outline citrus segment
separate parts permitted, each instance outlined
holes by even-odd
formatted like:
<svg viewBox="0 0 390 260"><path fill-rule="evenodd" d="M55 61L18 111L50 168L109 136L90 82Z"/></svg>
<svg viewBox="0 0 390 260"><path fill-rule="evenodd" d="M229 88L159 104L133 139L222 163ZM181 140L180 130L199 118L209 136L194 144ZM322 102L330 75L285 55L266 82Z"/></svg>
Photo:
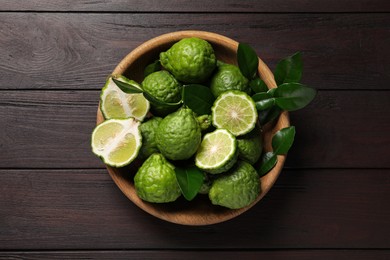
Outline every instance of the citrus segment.
<svg viewBox="0 0 390 260"><path fill-rule="evenodd" d="M213 132L206 134L203 139L198 150L195 158L195 162L196 166L205 171L214 174L221 173L226 171L230 169L234 164L237 159L236 145L236 138L230 133L224 129L218 129Z"/></svg>
<svg viewBox="0 0 390 260"><path fill-rule="evenodd" d="M226 129L236 136L244 135L249 132L255 127L256 121L258 116L254 101L245 93L241 91L235 90L231 90L225 92L220 95L214 103L212 109L212 121L213 125L217 128L222 128Z"/></svg>
<svg viewBox="0 0 390 260"><path fill-rule="evenodd" d="M142 121L148 112L150 105L148 100L146 100L142 93L138 93L130 94L125 93L120 89L116 85L110 76L102 90L100 98L100 107L103 115L105 119L118 118L126 118L133 117L138 120ZM131 85L139 85L134 82L128 79L123 76L118 76L116 79L123 82L129 82L134 83Z"/></svg>
<svg viewBox="0 0 390 260"><path fill-rule="evenodd" d="M92 141L91 143L93 152L97 155L102 158L105 163L110 166L119 167L125 166L134 160L138 154L141 144L142 139L139 128L140 123L132 118L127 119L110 119L103 122L95 128L92 134Z"/></svg>

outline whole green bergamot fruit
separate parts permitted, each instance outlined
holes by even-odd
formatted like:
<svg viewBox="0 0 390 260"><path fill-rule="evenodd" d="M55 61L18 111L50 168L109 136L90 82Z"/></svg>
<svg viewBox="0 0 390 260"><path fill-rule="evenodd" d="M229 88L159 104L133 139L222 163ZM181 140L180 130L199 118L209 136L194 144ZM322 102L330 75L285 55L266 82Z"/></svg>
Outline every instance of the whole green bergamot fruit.
<svg viewBox="0 0 390 260"><path fill-rule="evenodd" d="M157 146L161 153L167 158L173 160L184 160L189 158L196 152L201 141L201 129L196 118L192 110L188 108L182 108L177 111L165 117L160 124L156 133L156 138Z"/></svg>
<svg viewBox="0 0 390 260"><path fill-rule="evenodd" d="M248 163L244 161L239 161L235 167L234 167L225 174L215 180L214 181L209 192L209 197L213 205L218 205L223 206L232 209L237 209L245 207L249 205L254 202L259 194L261 189L259 176L254 168Z"/></svg>
<svg viewBox="0 0 390 260"><path fill-rule="evenodd" d="M249 82L247 78L243 76L240 70L237 66L220 62L218 62L218 68L216 72L212 77L210 83L210 88L213 94L216 98L222 93L228 90L239 90L245 92L249 95L251 90L249 86Z"/></svg>
<svg viewBox="0 0 390 260"><path fill-rule="evenodd" d="M134 178L134 183L137 194L142 200L155 203L163 203L175 201L181 194L181 191L177 181L173 165L168 162L161 154L155 153L150 156L142 165L137 172Z"/></svg>
<svg viewBox="0 0 390 260"><path fill-rule="evenodd" d="M191 38L185 38L174 44L170 49L165 52L160 53L160 61L163 67L169 71L179 80L186 83L200 83L205 81L212 73L216 65L216 57L213 49L210 43L202 39L193 37Z"/></svg>
<svg viewBox="0 0 390 260"><path fill-rule="evenodd" d="M240 159L248 162L252 165L258 161L262 153L263 148L263 144L261 132L259 128L255 127L256 128L246 135L237 138L237 141L238 155Z"/></svg>
<svg viewBox="0 0 390 260"><path fill-rule="evenodd" d="M158 152L157 144L156 143L155 138L155 134L159 125L162 120L162 118L158 117L152 117L147 121L143 123L140 125L140 129L142 137L142 144L141 148L139 152L139 156L142 160L147 158L154 153Z"/></svg>
<svg viewBox="0 0 390 260"><path fill-rule="evenodd" d="M150 74L143 80L142 84L142 88L156 99L163 102L170 103L175 103L181 100L181 96L182 88L181 84L176 80L174 76L167 71L158 71ZM154 115L160 116L164 116L178 109L180 105L176 106L157 105L152 103L151 106L151 110Z"/></svg>

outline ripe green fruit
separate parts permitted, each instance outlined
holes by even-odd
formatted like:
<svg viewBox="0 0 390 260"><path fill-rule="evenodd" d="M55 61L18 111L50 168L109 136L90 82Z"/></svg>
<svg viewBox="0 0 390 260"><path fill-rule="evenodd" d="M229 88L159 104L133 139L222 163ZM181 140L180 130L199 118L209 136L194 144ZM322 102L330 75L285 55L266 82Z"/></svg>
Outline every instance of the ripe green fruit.
<svg viewBox="0 0 390 260"><path fill-rule="evenodd" d="M209 192L209 197L213 205L218 205L223 206L232 209L237 209L245 207L249 205L254 202L259 194L261 189L259 176L254 168L248 163L244 161L239 161L235 167L234 167L225 174L215 180L214 181L211 188Z"/></svg>
<svg viewBox="0 0 390 260"><path fill-rule="evenodd" d="M140 129L142 137L142 146L139 153L139 157L143 159L148 157L154 153L157 153L158 151L157 145L155 140L155 136L157 129L159 125L162 120L162 118L158 117L152 117L147 121L145 122L140 125Z"/></svg>
<svg viewBox="0 0 390 260"><path fill-rule="evenodd" d="M159 203L163 203L175 201L181 194L181 191L176 179L175 171L174 170L174 166L167 161L161 154L155 153L148 158L142 165L137 172L134 178L134 183L137 195L143 200L150 202Z"/></svg>
<svg viewBox="0 0 390 260"><path fill-rule="evenodd" d="M167 71L158 71L148 75L142 82L142 88L151 95L158 100L163 102L170 103L175 103L181 100L181 96L182 88L181 84ZM176 106L168 106L152 104L151 105L153 115L164 116L178 109L180 105Z"/></svg>
<svg viewBox="0 0 390 260"><path fill-rule="evenodd" d="M255 127L255 129L253 130L248 134L238 138L237 139L238 155L240 159L248 162L252 165L258 161L262 153L263 147L261 132L259 128Z"/></svg>
<svg viewBox="0 0 390 260"><path fill-rule="evenodd" d="M156 138L157 146L161 153L167 158L173 160L184 160L189 158L196 152L201 141L201 130L197 120L194 115L191 109L187 108L183 108L165 117L160 124L156 133Z"/></svg>
<svg viewBox="0 0 390 260"><path fill-rule="evenodd" d="M248 83L248 79L241 74L240 70L237 66L223 63L219 62L217 71L212 77L210 83L210 88L213 95L217 97L224 92L228 90L239 90L245 92L249 95L251 90Z"/></svg>
<svg viewBox="0 0 390 260"><path fill-rule="evenodd" d="M160 53L160 61L163 67L169 71L179 80L188 83L200 83L205 81L212 73L216 65L216 58L212 46L205 40L193 37L194 38L185 38L174 44L170 49L165 52Z"/></svg>

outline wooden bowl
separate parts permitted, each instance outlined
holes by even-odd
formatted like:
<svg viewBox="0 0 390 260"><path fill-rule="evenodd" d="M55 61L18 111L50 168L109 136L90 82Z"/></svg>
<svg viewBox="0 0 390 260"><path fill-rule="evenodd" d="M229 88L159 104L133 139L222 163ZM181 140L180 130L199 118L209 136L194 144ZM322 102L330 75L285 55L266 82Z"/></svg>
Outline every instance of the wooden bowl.
<svg viewBox="0 0 390 260"><path fill-rule="evenodd" d="M268 192L275 182L283 167L286 157L284 156L278 156L278 161L276 166L266 175L261 178L261 193L253 204L241 209L234 210L212 205L206 195L199 195L191 202L186 201L182 196L176 201L171 203L157 204L149 203L141 200L136 194L132 179L140 166L140 162L133 162L129 166L120 169L107 166L109 174L120 189L132 202L145 211L156 217L169 222L185 225L206 225L218 223L231 219L241 214L249 209L262 199L263 196ZM165 51L176 42L183 38L190 37L199 37L209 42L214 48L217 58L227 63L236 64L236 53L238 42L223 36L213 33L201 31L177 31L179 32L168 33L152 39L142 44L126 56L117 66L112 74L121 74L142 83L144 67L158 59L160 52ZM269 126L263 130L264 146L265 151L271 151L271 139L274 133L280 129L289 126L289 120L287 112L283 112L275 124ZM273 74L260 58L258 69L259 73L269 88L274 88L276 85ZM98 107L97 120L97 124L101 123L104 119Z"/></svg>

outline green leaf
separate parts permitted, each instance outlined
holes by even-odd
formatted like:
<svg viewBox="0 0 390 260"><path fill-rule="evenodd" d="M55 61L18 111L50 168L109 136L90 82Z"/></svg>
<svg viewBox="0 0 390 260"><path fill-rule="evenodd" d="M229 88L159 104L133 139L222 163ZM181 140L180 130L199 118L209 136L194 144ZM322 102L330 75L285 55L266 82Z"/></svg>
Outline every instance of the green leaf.
<svg viewBox="0 0 390 260"><path fill-rule="evenodd" d="M255 102L263 100L272 98L273 96L270 94L266 92L261 92L263 93L257 93L252 96L253 101Z"/></svg>
<svg viewBox="0 0 390 260"><path fill-rule="evenodd" d="M116 79L113 77L112 78L113 82L124 92L129 94L138 93L143 93L143 90L140 88L139 84L134 81L130 80L128 82L124 82Z"/></svg>
<svg viewBox="0 0 390 260"><path fill-rule="evenodd" d="M272 121L276 119L280 114L282 110L278 107L276 106L272 106L274 107L268 108L269 109L259 111L258 113L260 124L263 126Z"/></svg>
<svg viewBox="0 0 390 260"><path fill-rule="evenodd" d="M275 98L272 97L272 95L266 92L261 92L263 93L258 93L252 96L252 98L255 102L256 107L258 111L264 110L267 109L271 107L275 104Z"/></svg>
<svg viewBox="0 0 390 260"><path fill-rule="evenodd" d="M153 104L156 105L170 107L179 106L182 102L182 100L179 101L174 103L164 102L157 99L153 96L147 92L145 91L144 90L143 94L145 98Z"/></svg>
<svg viewBox="0 0 390 260"><path fill-rule="evenodd" d="M237 53L237 59L239 68L241 72L244 76L250 80L256 75L258 67L258 57L254 49L248 45L243 43L239 43Z"/></svg>
<svg viewBox="0 0 390 260"><path fill-rule="evenodd" d="M268 90L267 93L271 95L273 97L275 92L277 88L272 88Z"/></svg>
<svg viewBox="0 0 390 260"><path fill-rule="evenodd" d="M278 155L282 155L287 154L292 145L293 144L296 131L294 126L292 126L281 129L275 133L272 139L272 144L273 152Z"/></svg>
<svg viewBox="0 0 390 260"><path fill-rule="evenodd" d="M278 62L278 63L274 72L274 74L275 80L278 86L284 83L299 82L302 76L303 64L301 57L301 54L302 53L298 52L294 54Z"/></svg>
<svg viewBox="0 0 390 260"><path fill-rule="evenodd" d="M215 99L210 89L210 88L197 84L189 84L191 85L187 85L183 86L183 98L184 104L190 108L195 113L200 116L200 115L211 114L211 108L213 104Z"/></svg>
<svg viewBox="0 0 390 260"><path fill-rule="evenodd" d="M273 106L274 106L275 102L275 98L269 98L271 99L260 100L262 101L255 102L256 108L258 111L265 110Z"/></svg>
<svg viewBox="0 0 390 260"><path fill-rule="evenodd" d="M293 111L301 109L308 105L312 101L316 95L316 90L312 88L307 87L299 83L284 83L278 87L274 93L274 95L276 98L276 102L277 106L284 110Z"/></svg>
<svg viewBox="0 0 390 260"><path fill-rule="evenodd" d="M190 201L198 194L199 190L203 183L204 177L204 176L203 172L193 165L185 167L180 167L176 166L175 169L176 177L183 195L188 201Z"/></svg>
<svg viewBox="0 0 390 260"><path fill-rule="evenodd" d="M256 79L251 80L249 84L252 90L256 93L267 92L268 90L268 88L264 81L257 77L258 78L254 78Z"/></svg>
<svg viewBox="0 0 390 260"><path fill-rule="evenodd" d="M258 172L259 176L261 177L265 175L276 165L277 161L277 156L275 153L271 152L267 152L262 156L261 161L260 168Z"/></svg>
<svg viewBox="0 0 390 260"><path fill-rule="evenodd" d="M150 74L154 72L159 71L161 69L161 65L159 60L156 60L156 61L152 63L147 66L146 67L144 71L144 77L146 77Z"/></svg>

